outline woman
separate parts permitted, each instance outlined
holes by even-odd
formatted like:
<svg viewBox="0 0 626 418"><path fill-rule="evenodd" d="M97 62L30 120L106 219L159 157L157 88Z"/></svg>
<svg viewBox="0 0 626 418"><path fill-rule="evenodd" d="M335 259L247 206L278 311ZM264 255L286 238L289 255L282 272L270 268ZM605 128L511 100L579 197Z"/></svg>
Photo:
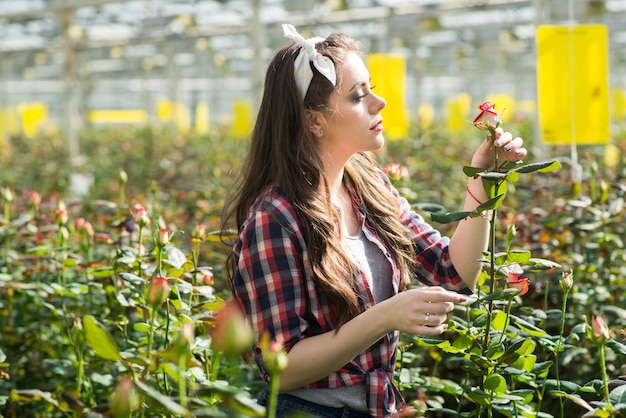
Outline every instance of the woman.
<svg viewBox="0 0 626 418"><path fill-rule="evenodd" d="M462 303L475 288L481 266L479 261L488 241L488 220L482 217L461 221L451 239L442 236L424 221L396 191L377 166L373 153L384 146L381 112L387 102L374 93L369 74L355 40L341 33L325 38L303 39L291 25L283 25L285 35L294 42L277 53L267 71L263 96L241 182L224 214L239 230L228 265L234 294L256 332L283 344L288 354L288 365L280 377L279 417L305 412L306 416L394 416L403 402L392 382L399 332L436 336L446 330L446 317L456 303ZM498 130L495 143L502 157L517 161L527 155L520 139ZM472 210L487 198L479 180L469 179L464 210ZM493 157L492 140L485 140L474 155L471 165L489 169ZM410 287L412 277L430 286ZM256 349L257 362L263 373L261 353Z"/></svg>

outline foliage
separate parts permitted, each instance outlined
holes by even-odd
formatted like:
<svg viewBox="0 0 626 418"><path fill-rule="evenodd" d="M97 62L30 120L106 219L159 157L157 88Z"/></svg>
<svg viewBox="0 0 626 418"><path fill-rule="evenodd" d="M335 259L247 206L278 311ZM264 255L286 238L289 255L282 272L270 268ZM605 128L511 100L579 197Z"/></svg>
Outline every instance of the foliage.
<svg viewBox="0 0 626 418"><path fill-rule="evenodd" d="M46 146L13 137L10 157L14 168L2 174L3 217L0 227L0 411L4 417L109 416L256 416L264 414L255 401L263 385L254 367L229 347L246 342L227 339L245 333L225 307L229 294L221 269L227 249L218 241L219 211L241 160L244 142L221 133L206 137L173 135L169 130L143 129L92 130L82 136L83 172L94 179L88 196L71 196L61 137L39 138ZM551 151L563 167L558 171L520 177L506 186L506 199L493 203L498 211L495 235L502 248L487 255L481 293L466 306L458 306L450 319L449 332L437 339L403 335L396 379L413 412L436 416L623 416L626 403L626 347L623 343L626 314L623 304L626 283L624 201L626 193L623 167L605 168L599 147L581 147L583 174L581 182L571 182L566 149L544 149L525 133L531 169ZM473 131L461 137L416 127L410 139L389 143L379 161L403 164L411 175L396 185L427 216L460 207L466 176L457 161L468 161L480 138ZM525 265L523 273L530 281L530 290L523 296L505 286L505 266ZM601 343L593 339L592 321L602 316L608 324L609 338ZM574 285L566 292L562 286L563 272L571 272ZM527 123L513 127L520 132L531 132ZM447 233L455 224L435 224ZM502 267L488 268L492 260ZM147 219L140 216L145 207Z"/></svg>

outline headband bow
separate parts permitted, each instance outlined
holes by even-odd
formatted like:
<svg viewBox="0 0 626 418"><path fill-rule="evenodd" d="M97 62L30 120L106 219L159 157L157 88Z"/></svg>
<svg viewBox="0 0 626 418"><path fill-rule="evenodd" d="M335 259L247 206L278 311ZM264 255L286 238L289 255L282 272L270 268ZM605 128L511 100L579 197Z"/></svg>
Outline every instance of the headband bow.
<svg viewBox="0 0 626 418"><path fill-rule="evenodd" d="M297 86L303 100L313 77L313 73L309 63L312 61L315 67L324 77L330 81L333 86L336 86L336 74L334 64L329 58L317 52L315 44L324 40L324 38L317 37L306 39L301 36L292 24L283 24L282 27L285 36L297 44L301 49L294 63L294 73Z"/></svg>

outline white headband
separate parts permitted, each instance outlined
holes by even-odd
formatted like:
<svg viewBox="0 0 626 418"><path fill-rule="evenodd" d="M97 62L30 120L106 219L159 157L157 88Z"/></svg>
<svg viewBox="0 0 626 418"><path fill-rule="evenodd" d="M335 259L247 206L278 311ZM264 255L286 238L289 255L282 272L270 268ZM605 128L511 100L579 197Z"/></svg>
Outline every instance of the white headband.
<svg viewBox="0 0 626 418"><path fill-rule="evenodd" d="M305 39L298 33L293 25L289 24L283 24L282 27L285 36L297 44L301 49L294 63L294 73L297 86L301 94L303 101L313 76L313 72L310 67L310 62L312 62L318 71L326 78L330 81L333 86L336 86L336 74L334 64L330 58L318 53L315 47L315 44L324 40L324 38L317 37Z"/></svg>

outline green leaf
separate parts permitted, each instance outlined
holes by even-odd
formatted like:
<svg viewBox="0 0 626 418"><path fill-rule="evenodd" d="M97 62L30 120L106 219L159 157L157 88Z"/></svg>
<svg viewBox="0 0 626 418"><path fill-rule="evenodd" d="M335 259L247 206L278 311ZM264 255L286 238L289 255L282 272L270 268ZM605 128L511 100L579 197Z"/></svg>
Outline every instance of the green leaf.
<svg viewBox="0 0 626 418"><path fill-rule="evenodd" d="M501 356L500 362L505 364L510 363L516 360L521 354L519 351L524 345L529 338L525 340L519 340L510 345L506 350L502 357Z"/></svg>
<svg viewBox="0 0 626 418"><path fill-rule="evenodd" d="M504 288L506 289L501 289L494 292L485 296L480 298L481 301L505 300L509 299L513 296L519 293L519 290L514 288Z"/></svg>
<svg viewBox="0 0 626 418"><path fill-rule="evenodd" d="M538 258L531 258L527 263L529 267L529 271L533 272L544 271L552 269L561 269L561 265L555 262L549 260Z"/></svg>
<svg viewBox="0 0 626 418"><path fill-rule="evenodd" d="M617 354L619 354L626 355L626 345L623 344L613 339L610 339L606 341L606 346L610 348L611 348L611 350Z"/></svg>
<svg viewBox="0 0 626 418"><path fill-rule="evenodd" d="M517 369L526 371L527 373L531 373L534 367L536 362L537 356L532 354L530 355L523 355L519 357L516 361L511 364L511 367L517 368Z"/></svg>
<svg viewBox="0 0 626 418"><path fill-rule="evenodd" d="M425 202L423 203L416 203L411 205L411 207L416 209L420 211L429 212L440 212L444 210L444 206L434 203Z"/></svg>
<svg viewBox="0 0 626 418"><path fill-rule="evenodd" d="M477 207L475 211L480 213L481 212L485 210L492 210L497 209L504 199L506 195L506 193L501 193L496 196L488 200Z"/></svg>
<svg viewBox="0 0 626 418"><path fill-rule="evenodd" d="M49 403L58 407L58 403L56 399L52 396L50 392L44 392L38 389L30 389L20 390L12 389L10 393L10 397L13 401L25 403L32 402L39 402L43 399Z"/></svg>
<svg viewBox="0 0 626 418"><path fill-rule="evenodd" d="M622 385L617 387L610 392L609 397L612 404L625 403L626 403L626 383L625 381Z"/></svg>
<svg viewBox="0 0 626 418"><path fill-rule="evenodd" d="M561 167L560 163L556 160L551 161L526 164L522 165L511 170L511 172L528 173L536 171L544 173L555 171Z"/></svg>
<svg viewBox="0 0 626 418"><path fill-rule="evenodd" d="M546 376L547 376L548 373L554 362L550 361L546 361L544 362L536 363L533 368L533 373L535 373L536 374L538 378L542 378Z"/></svg>
<svg viewBox="0 0 626 418"><path fill-rule="evenodd" d="M468 211L461 211L459 212L448 212L444 214L431 213L431 219L436 222L444 224L448 223L457 222L465 219L470 216L474 212Z"/></svg>
<svg viewBox="0 0 626 418"><path fill-rule="evenodd" d="M182 251L172 245L167 245L164 249L167 255L167 262L172 266L179 269L182 269L184 265L187 261L186 257Z"/></svg>
<svg viewBox="0 0 626 418"><path fill-rule="evenodd" d="M465 390L465 396L474 402L481 405L485 406L489 404L489 399L491 399L491 396L485 392L479 389L466 385L461 385Z"/></svg>
<svg viewBox="0 0 626 418"><path fill-rule="evenodd" d="M529 251L517 250L512 250L507 253L506 258L509 263L515 263L524 264L528 263L531 259L531 252Z"/></svg>
<svg viewBox="0 0 626 418"><path fill-rule="evenodd" d="M547 335L546 331L542 329L537 327L530 323L516 316L511 315L511 319L514 324L522 330L530 335L535 337L539 337Z"/></svg>
<svg viewBox="0 0 626 418"><path fill-rule="evenodd" d="M114 361L122 359L116 342L106 329L101 326L94 317L90 315L87 315L83 317L82 321L87 343L96 353L99 356L105 359Z"/></svg>
<svg viewBox="0 0 626 418"><path fill-rule="evenodd" d="M479 174L479 175L482 179L490 181L495 181L503 179L507 176L507 173L503 173L490 171L484 171L480 173Z"/></svg>
<svg viewBox="0 0 626 418"><path fill-rule="evenodd" d="M141 277L135 274L126 272L122 272L119 274L121 278L134 285L136 285L140 286L147 283L147 281Z"/></svg>
<svg viewBox="0 0 626 418"><path fill-rule="evenodd" d="M500 331L505 331L508 326L508 315L504 312L500 310L498 310L494 312L494 313L491 324L493 329Z"/></svg>
<svg viewBox="0 0 626 418"><path fill-rule="evenodd" d="M147 333L149 332L150 328L149 324L148 324L144 322L137 322L133 324L133 330L138 332Z"/></svg>
<svg viewBox="0 0 626 418"><path fill-rule="evenodd" d="M146 384L138 380L135 380L135 384L139 391L150 398L157 402L162 406L168 409L172 413L178 415L187 417L192 415L188 410L177 403L169 397L160 392Z"/></svg>
<svg viewBox="0 0 626 418"><path fill-rule="evenodd" d="M515 395L521 397L522 399L523 404L527 404L531 402L533 400L534 396L534 391L531 389L518 389L520 390L515 390L510 392L511 395Z"/></svg>
<svg viewBox="0 0 626 418"><path fill-rule="evenodd" d="M94 277L101 278L109 277L115 274L115 270L111 267L106 266L108 267L100 267L92 270L91 273Z"/></svg>
<svg viewBox="0 0 626 418"><path fill-rule="evenodd" d="M469 166L464 166L463 169L464 174L469 177L477 178L478 177L480 173L485 172L484 168L473 167Z"/></svg>
<svg viewBox="0 0 626 418"><path fill-rule="evenodd" d="M584 399L577 395L571 394L561 391L551 391L550 394L556 397L563 397L569 400L575 404L589 411L593 411L595 409L589 405Z"/></svg>

